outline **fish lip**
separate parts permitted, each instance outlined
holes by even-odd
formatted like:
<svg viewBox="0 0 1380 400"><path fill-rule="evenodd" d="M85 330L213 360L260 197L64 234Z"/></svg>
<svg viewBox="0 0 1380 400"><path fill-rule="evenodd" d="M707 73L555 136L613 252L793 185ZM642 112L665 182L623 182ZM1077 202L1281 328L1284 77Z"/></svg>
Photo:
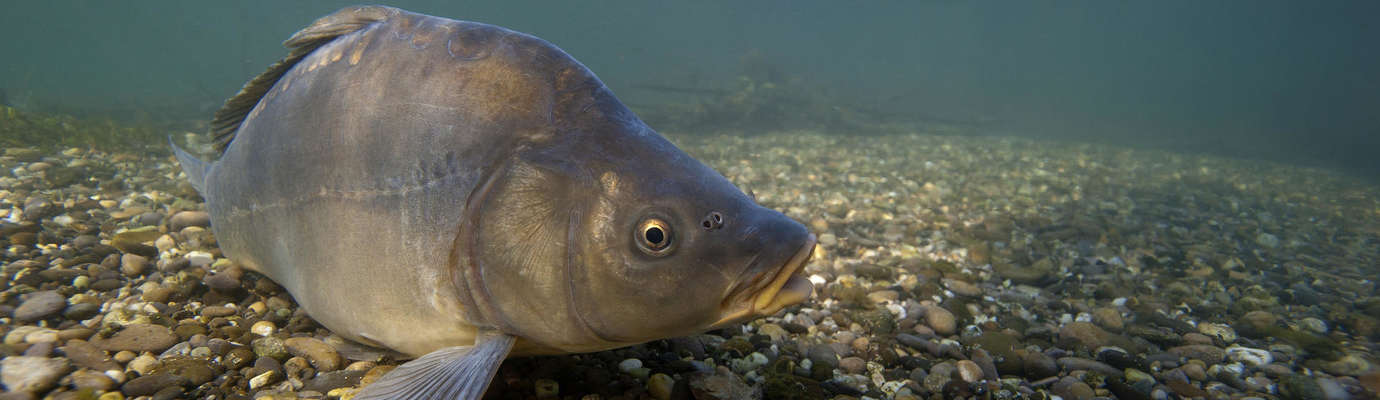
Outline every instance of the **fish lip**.
<svg viewBox="0 0 1380 400"><path fill-rule="evenodd" d="M738 291L744 291L751 294L745 301L746 305L741 308L725 313L723 317L711 325L710 329L715 329L719 327L745 319L773 314L786 306L778 304L772 308L774 301L778 297L792 279L806 279L803 274L804 268L813 256L817 243L816 235L812 233L807 236L804 244L779 268L770 273L761 274L753 280L752 284L733 290L734 294L728 300L739 298ZM813 287L811 283L811 292ZM808 280L804 281L809 284Z"/></svg>

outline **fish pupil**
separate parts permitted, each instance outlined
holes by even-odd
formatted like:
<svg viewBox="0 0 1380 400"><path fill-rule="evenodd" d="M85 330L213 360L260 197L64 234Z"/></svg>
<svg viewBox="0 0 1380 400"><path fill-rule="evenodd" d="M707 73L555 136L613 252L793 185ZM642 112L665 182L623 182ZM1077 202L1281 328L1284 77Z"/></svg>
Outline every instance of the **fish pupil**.
<svg viewBox="0 0 1380 400"><path fill-rule="evenodd" d="M645 232L645 237L648 243L652 244L658 247L662 245L665 238L664 232L658 227L649 227Z"/></svg>

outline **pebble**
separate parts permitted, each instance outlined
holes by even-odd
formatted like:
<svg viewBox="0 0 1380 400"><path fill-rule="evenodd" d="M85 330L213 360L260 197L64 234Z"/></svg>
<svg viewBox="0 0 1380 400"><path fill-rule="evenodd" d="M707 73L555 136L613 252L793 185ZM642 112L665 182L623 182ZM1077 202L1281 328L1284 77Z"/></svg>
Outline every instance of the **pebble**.
<svg viewBox="0 0 1380 400"><path fill-rule="evenodd" d="M866 371L866 361L857 357L845 357L839 361L839 368L850 374L860 374Z"/></svg>
<svg viewBox="0 0 1380 400"><path fill-rule="evenodd" d="M279 375L280 374L276 371L269 370L258 374L249 380L249 390L257 390L268 386L276 382Z"/></svg>
<svg viewBox="0 0 1380 400"><path fill-rule="evenodd" d="M283 340L272 336L257 339L251 342L251 346L255 354L260 358L286 359L289 354L286 348Z"/></svg>
<svg viewBox="0 0 1380 400"><path fill-rule="evenodd" d="M943 336L948 336L954 334L957 329L957 323L953 313L939 306L927 306L924 313L927 325L934 330L936 334Z"/></svg>
<svg viewBox="0 0 1380 400"><path fill-rule="evenodd" d="M1195 381L1204 381L1208 378L1206 372L1202 365L1202 364L1191 362L1180 367L1179 370L1184 373L1185 376Z"/></svg>
<svg viewBox="0 0 1380 400"><path fill-rule="evenodd" d="M113 389L117 383L112 378L103 373L85 369L81 369L71 373L70 376L72 381L72 385L79 389L90 389L94 391L105 391Z"/></svg>
<svg viewBox="0 0 1380 400"><path fill-rule="evenodd" d="M1321 369L1330 374L1341 376L1358 376L1373 370L1372 364L1366 358L1355 353L1348 353L1337 360L1322 363Z"/></svg>
<svg viewBox="0 0 1380 400"><path fill-rule="evenodd" d="M101 307L99 304L91 303L77 303L69 306L63 311L63 317L69 320L78 321L83 321L95 316L100 312Z"/></svg>
<svg viewBox="0 0 1380 400"><path fill-rule="evenodd" d="M1022 358L1022 364L1028 378L1033 379L1041 379L1057 375L1061 370L1055 359L1041 352L1027 352Z"/></svg>
<svg viewBox="0 0 1380 400"><path fill-rule="evenodd" d="M9 356L0 361L0 381L9 391L18 392L41 393L55 386L58 380L68 372L72 367L67 359L29 356Z"/></svg>
<svg viewBox="0 0 1380 400"><path fill-rule="evenodd" d="M67 358L73 362L76 366L97 371L119 370L120 366L103 351L83 340L69 340L64 346L60 348Z"/></svg>
<svg viewBox="0 0 1380 400"><path fill-rule="evenodd" d="M961 379L966 382L970 383L974 383L978 382L984 378L984 373L980 367L974 362L970 360L959 360L955 365Z"/></svg>
<svg viewBox="0 0 1380 400"><path fill-rule="evenodd" d="M1082 350L1089 351L1106 346L1111 335L1110 333L1089 322L1070 322L1059 329L1059 341L1062 345Z"/></svg>
<svg viewBox="0 0 1380 400"><path fill-rule="evenodd" d="M137 356L127 364L128 369L138 373L141 375L147 375L160 366L160 362L153 356L145 354Z"/></svg>
<svg viewBox="0 0 1380 400"><path fill-rule="evenodd" d="M333 371L338 370L341 366L342 361L340 355L333 347L318 339L307 337L292 337L283 341L289 353L295 356L306 358L318 371Z"/></svg>
<svg viewBox="0 0 1380 400"><path fill-rule="evenodd" d="M1227 325L1214 323L1199 323L1197 326L1198 332L1209 337L1217 339L1229 344L1235 342L1237 338L1237 335L1234 329Z"/></svg>
<svg viewBox="0 0 1380 400"><path fill-rule="evenodd" d="M132 324L126 326L114 335L108 338L95 337L91 342L95 346L107 351L119 351L126 350L136 352L149 352L160 353L176 344L180 339L168 328L160 325L144 324Z"/></svg>
<svg viewBox="0 0 1380 400"><path fill-rule="evenodd" d="M1240 362L1248 366L1261 366L1269 364L1273 361L1273 356L1268 350L1251 348L1238 346L1233 346L1226 349L1226 357L1229 361Z"/></svg>
<svg viewBox="0 0 1380 400"><path fill-rule="evenodd" d="M761 398L761 392L760 388L748 385L741 378L725 368L720 367L712 373L695 373L690 375L688 385L694 400L732 400Z"/></svg>
<svg viewBox="0 0 1380 400"><path fill-rule="evenodd" d="M13 312L13 317L20 321L28 322L41 320L56 314L64 309L67 305L67 299L56 291L48 290L31 293Z"/></svg>
<svg viewBox="0 0 1380 400"><path fill-rule="evenodd" d="M121 271L125 276L132 277L141 275L145 272L148 262L148 258L136 254L126 253L120 257L120 267Z"/></svg>
<svg viewBox="0 0 1380 400"><path fill-rule="evenodd" d="M1224 349L1212 345L1198 344L1179 346L1168 349L1168 352L1177 356L1190 359L1196 359L1201 360L1209 364L1214 364L1222 362L1226 354Z"/></svg>
<svg viewBox="0 0 1380 400"><path fill-rule="evenodd" d="M1099 373L1104 375L1120 377L1124 375L1124 371L1098 361L1079 357L1065 357L1057 359L1057 363L1065 370L1072 371L1090 371Z"/></svg>
<svg viewBox="0 0 1380 400"><path fill-rule="evenodd" d="M949 278L945 278L941 281L947 289L960 296L971 297L978 297L982 295L982 290L976 285L970 282L962 280Z"/></svg>
<svg viewBox="0 0 1380 400"><path fill-rule="evenodd" d="M807 351L807 358L816 364L824 365L831 369L839 368L840 364L839 358L833 348L826 344L816 344L809 347Z"/></svg>
<svg viewBox="0 0 1380 400"><path fill-rule="evenodd" d="M144 376L133 379L123 385L121 389L127 396L151 396L165 388L174 387L180 387L189 383L187 378L169 373L158 373Z"/></svg>
<svg viewBox="0 0 1380 400"><path fill-rule="evenodd" d="M1326 334L1329 329L1327 323L1317 318L1311 317L1306 317L1299 321L1299 326L1305 330L1319 335Z"/></svg>
<svg viewBox="0 0 1380 400"><path fill-rule="evenodd" d="M783 342L790 335L781 325L770 323L769 323L758 326L757 333L769 336L773 342Z"/></svg>
<svg viewBox="0 0 1380 400"><path fill-rule="evenodd" d="M192 251L187 253L185 257L191 267L203 267L211 265L214 261L214 257L209 253L202 251Z"/></svg>
<svg viewBox="0 0 1380 400"><path fill-rule="evenodd" d="M675 381L674 379L667 375L662 373L658 373L651 376L647 383L647 390L656 400L670 400Z"/></svg>
<svg viewBox="0 0 1380 400"><path fill-rule="evenodd" d="M1066 399L1074 399L1081 400L1092 399L1096 394L1090 386L1074 377L1065 377L1051 386L1051 391L1060 396Z"/></svg>
<svg viewBox="0 0 1380 400"><path fill-rule="evenodd" d="M619 370L624 373L629 374L633 371L637 369L642 368L643 364L641 360L634 358L629 358L621 361L618 365Z"/></svg>
<svg viewBox="0 0 1380 400"><path fill-rule="evenodd" d="M204 211L192 211L181 211L174 214L169 219L168 223L170 232L178 232L187 227L192 226L196 226L205 228L210 227L210 217L208 213Z"/></svg>
<svg viewBox="0 0 1380 400"><path fill-rule="evenodd" d="M236 314L237 309L225 306L206 306L199 313L204 317L210 318L230 316Z"/></svg>
<svg viewBox="0 0 1380 400"><path fill-rule="evenodd" d="M1093 311L1093 322L1099 326L1110 331L1118 332L1124 330L1124 321L1119 311L1113 307L1102 307Z"/></svg>
<svg viewBox="0 0 1380 400"><path fill-rule="evenodd" d="M276 328L275 324L273 322L265 320L257 321L251 326L250 331L252 333L259 336L270 336L275 332Z"/></svg>

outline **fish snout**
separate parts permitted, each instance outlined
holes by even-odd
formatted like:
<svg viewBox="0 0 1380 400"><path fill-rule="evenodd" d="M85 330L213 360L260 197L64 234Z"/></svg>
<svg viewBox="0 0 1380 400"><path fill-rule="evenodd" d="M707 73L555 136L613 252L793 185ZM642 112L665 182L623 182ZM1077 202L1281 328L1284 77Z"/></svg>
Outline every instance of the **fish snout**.
<svg viewBox="0 0 1380 400"><path fill-rule="evenodd" d="M769 211L763 221L747 221L750 225L743 228L742 244L757 247L755 256L722 303L723 316L713 326L719 326L748 319L772 315L787 307L808 300L813 295L813 285L804 274L804 268L814 253L817 242L816 236L808 231L803 225L775 211Z"/></svg>

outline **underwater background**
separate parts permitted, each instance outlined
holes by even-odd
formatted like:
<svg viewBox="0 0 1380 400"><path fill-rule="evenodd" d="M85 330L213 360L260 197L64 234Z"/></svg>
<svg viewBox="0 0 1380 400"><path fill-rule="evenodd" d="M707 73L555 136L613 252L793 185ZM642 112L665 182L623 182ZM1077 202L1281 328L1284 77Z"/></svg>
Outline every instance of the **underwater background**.
<svg viewBox="0 0 1380 400"><path fill-rule="evenodd" d="M526 1L502 2L400 1L389 4L418 12L497 24L549 40L584 62L635 109L696 99L694 95L740 89L742 78L788 86L797 101L828 103L817 107L842 107L866 119L957 124L974 134L1050 138L1162 148L1339 168L1374 177L1380 170L1372 149L1379 148L1380 52L1374 49L1380 30L1370 19L1380 6L1369 1L1071 2L851 2L815 1L707 2L641 1L556 2ZM100 2L56 1L10 3L0 18L0 85L11 105L124 115L143 112L194 118L207 116L245 81L284 54L279 43L304 23L352 1L270 1L216 2L142 1L112 5ZM779 124L797 123L789 111L784 110Z"/></svg>
<svg viewBox="0 0 1380 400"><path fill-rule="evenodd" d="M1380 396L1380 156L1380 1L975 2L971 1L417 1L387 2L408 11L502 26L553 42L590 68L644 121L766 205L802 222L820 239L806 272L815 285L815 298L770 317L700 334L590 354L513 359L504 363L486 398L638 399L1205 398L1365 399ZM356 1L34 1L6 3L0 17L0 381L2 399L216 398L221 399L344 399L401 362L392 355L352 344L316 324L281 287L223 257L211 232L204 204L170 155L169 137L209 157L208 123L215 111L247 81L287 54L281 41L316 19Z"/></svg>

